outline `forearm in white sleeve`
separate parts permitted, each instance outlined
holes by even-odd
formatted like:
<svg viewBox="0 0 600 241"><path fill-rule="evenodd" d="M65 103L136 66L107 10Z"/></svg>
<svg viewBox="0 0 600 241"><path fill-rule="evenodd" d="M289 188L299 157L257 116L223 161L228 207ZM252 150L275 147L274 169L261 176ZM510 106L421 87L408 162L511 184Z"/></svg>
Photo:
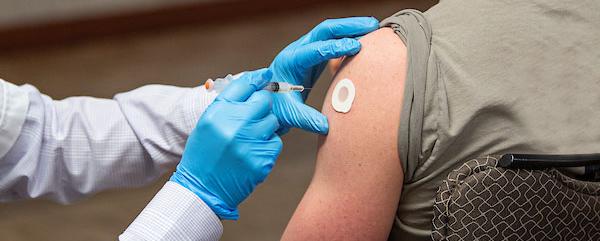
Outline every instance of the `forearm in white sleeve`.
<svg viewBox="0 0 600 241"><path fill-rule="evenodd" d="M6 154L9 151L16 141L21 131L27 113L29 100L27 94L16 86L1 79L0 80L0 158Z"/></svg>
<svg viewBox="0 0 600 241"><path fill-rule="evenodd" d="M155 180L162 174L174 167L180 159L188 136L200 115L217 95L206 92L205 87L191 88L183 88L159 85L145 86L127 93L119 94L113 99L103 99L87 97L74 97L56 101L41 93L32 86L24 85L18 89L29 96L29 104L25 120L17 140L7 153L0 160L0 201L43 197L62 203L67 203L106 189L121 187L134 187L143 185Z"/></svg>
<svg viewBox="0 0 600 241"><path fill-rule="evenodd" d="M207 205L194 193L174 182L168 182L166 184L126 230L120 235L119 240L123 241L136 240L155 240L174 241L193 240L212 241L219 240L223 232L223 228L219 219Z"/></svg>

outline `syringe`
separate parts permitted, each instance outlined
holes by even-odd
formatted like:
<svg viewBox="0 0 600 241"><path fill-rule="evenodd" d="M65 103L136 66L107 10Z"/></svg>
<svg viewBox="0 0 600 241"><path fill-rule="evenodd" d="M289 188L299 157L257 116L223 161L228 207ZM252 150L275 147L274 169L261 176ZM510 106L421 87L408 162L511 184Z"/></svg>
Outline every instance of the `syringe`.
<svg viewBox="0 0 600 241"><path fill-rule="evenodd" d="M276 93L284 93L296 91L299 92L303 92L305 89L305 87L301 85L293 85L286 82L269 82L263 89L263 90L267 90Z"/></svg>
<svg viewBox="0 0 600 241"><path fill-rule="evenodd" d="M276 93L284 93L296 91L297 92L303 92L306 88L301 85L293 85L289 83L285 82L269 82L262 90L267 90ZM223 91L228 84L232 81L238 78L239 76L228 75L224 78L219 78L215 80L210 79L205 82L205 88L208 90L213 90L219 93Z"/></svg>

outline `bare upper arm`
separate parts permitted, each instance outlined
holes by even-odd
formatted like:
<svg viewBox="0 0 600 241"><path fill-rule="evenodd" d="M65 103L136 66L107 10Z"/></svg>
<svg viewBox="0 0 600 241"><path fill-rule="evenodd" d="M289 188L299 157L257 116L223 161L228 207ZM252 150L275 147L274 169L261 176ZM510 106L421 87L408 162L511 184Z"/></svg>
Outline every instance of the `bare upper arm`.
<svg viewBox="0 0 600 241"><path fill-rule="evenodd" d="M363 49L358 55L346 61L336 76L328 92L322 112L328 116L330 125L329 135L321 139L317 160L316 171L309 187L286 229L282 240L386 240L390 230L399 200L403 179L403 173L397 150L398 130L406 73L406 47L391 29L384 28L362 38ZM331 93L336 83L345 78L351 79L356 88L356 96L350 112L345 114L335 112L331 105Z"/></svg>

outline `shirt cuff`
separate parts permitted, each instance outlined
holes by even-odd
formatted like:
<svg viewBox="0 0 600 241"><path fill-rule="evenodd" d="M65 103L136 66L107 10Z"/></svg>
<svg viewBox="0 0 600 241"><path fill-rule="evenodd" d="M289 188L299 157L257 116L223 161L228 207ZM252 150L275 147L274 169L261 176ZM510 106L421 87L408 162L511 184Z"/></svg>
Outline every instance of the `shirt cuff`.
<svg viewBox="0 0 600 241"><path fill-rule="evenodd" d="M219 219L209 207L199 198L193 193L187 189L176 183L168 181L153 199L127 229L124 233L119 236L119 240L202 240L209 241L219 240L223 232L223 228Z"/></svg>
<svg viewBox="0 0 600 241"><path fill-rule="evenodd" d="M20 134L20 132L26 116L29 104L29 96L15 85L0 79L0 158L2 158L11 148L16 141Z"/></svg>

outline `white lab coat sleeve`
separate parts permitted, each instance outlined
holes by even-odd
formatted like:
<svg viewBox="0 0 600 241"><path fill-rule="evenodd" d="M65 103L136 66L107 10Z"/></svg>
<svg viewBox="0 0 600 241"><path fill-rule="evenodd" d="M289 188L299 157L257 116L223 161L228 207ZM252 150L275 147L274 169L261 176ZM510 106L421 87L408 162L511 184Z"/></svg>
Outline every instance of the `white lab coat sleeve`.
<svg viewBox="0 0 600 241"><path fill-rule="evenodd" d="M164 186L133 222L119 237L120 241L139 240L155 240L174 241L193 240L212 241L219 240L223 232L223 228L219 218L214 213L199 197L192 192L176 183L168 181Z"/></svg>
<svg viewBox="0 0 600 241"><path fill-rule="evenodd" d="M21 131L21 128L27 112L29 101L27 93L21 90L16 86L1 79L0 80L0 157L4 156L10 149L16 141Z"/></svg>
<svg viewBox="0 0 600 241"><path fill-rule="evenodd" d="M0 158L0 201L9 201L21 199L44 198L63 203L69 203L106 189L128 187L137 187L150 183L175 166L180 159L188 136L201 114L217 95L206 91L204 87L186 88L158 85L145 86L129 92L116 95L115 99L105 99L86 97L74 97L56 101L40 93L35 87L27 85L19 87L8 84L16 92L26 93L29 102L23 124L16 139L7 153ZM16 123L20 121L20 116L16 114L2 114L9 119L11 115L15 120L3 120ZM7 148L12 138L4 137L0 149ZM22 111L24 107L10 104L10 108ZM18 94L8 94L8 103L15 102L10 97ZM14 131L20 128L16 126Z"/></svg>

